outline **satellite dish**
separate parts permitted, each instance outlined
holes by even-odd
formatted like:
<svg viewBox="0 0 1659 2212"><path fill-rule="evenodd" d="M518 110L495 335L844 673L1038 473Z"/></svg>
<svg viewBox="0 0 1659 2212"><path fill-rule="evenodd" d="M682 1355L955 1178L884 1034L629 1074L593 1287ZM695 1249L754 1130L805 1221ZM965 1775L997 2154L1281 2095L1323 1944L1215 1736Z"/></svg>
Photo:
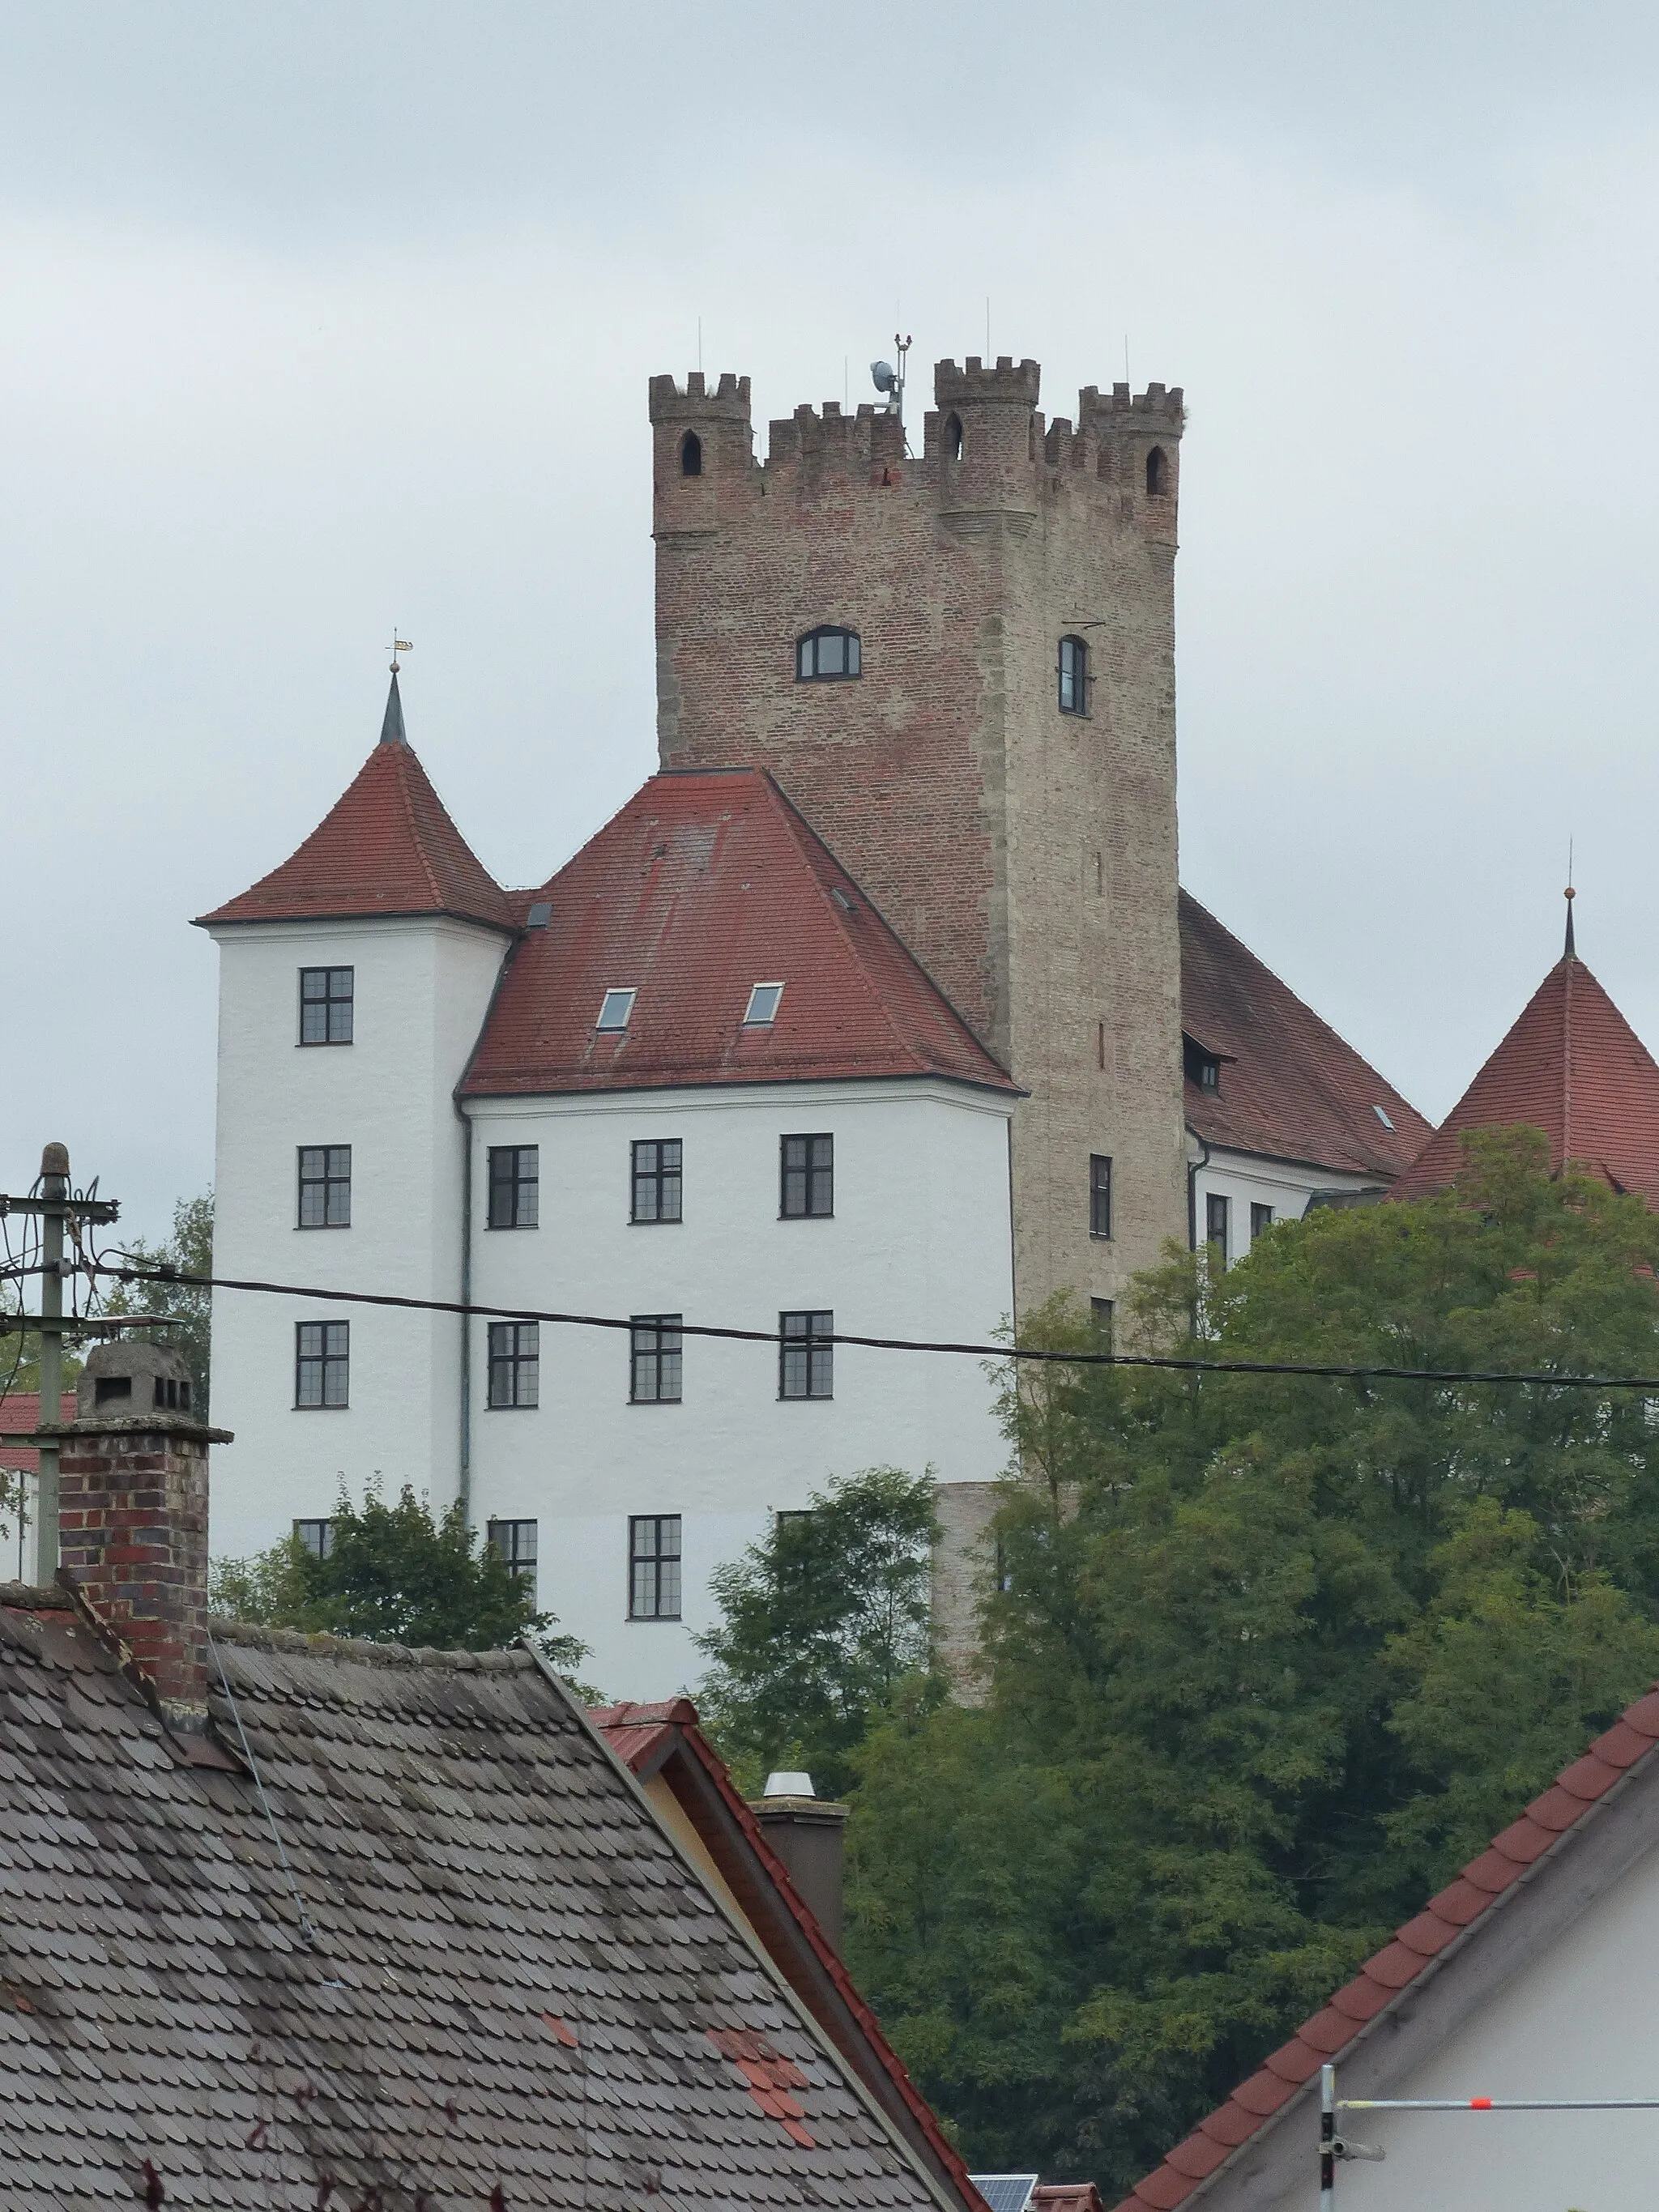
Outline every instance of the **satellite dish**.
<svg viewBox="0 0 1659 2212"><path fill-rule="evenodd" d="M874 387L878 392L885 394L892 391L896 382L896 372L891 364L884 360L878 360L870 364L870 373Z"/></svg>

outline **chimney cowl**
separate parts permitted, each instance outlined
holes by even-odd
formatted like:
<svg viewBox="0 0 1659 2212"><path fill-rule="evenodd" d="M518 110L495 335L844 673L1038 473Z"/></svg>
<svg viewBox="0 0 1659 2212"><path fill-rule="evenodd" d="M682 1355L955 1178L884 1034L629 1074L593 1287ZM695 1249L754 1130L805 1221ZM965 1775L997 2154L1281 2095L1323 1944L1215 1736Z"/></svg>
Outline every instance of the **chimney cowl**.
<svg viewBox="0 0 1659 2212"><path fill-rule="evenodd" d="M76 1387L77 1425L115 1421L176 1426L182 1421L196 1429L204 1425L193 1402L194 1387L189 1366L179 1351L167 1342L124 1338L98 1345L90 1352Z"/></svg>
<svg viewBox="0 0 1659 2212"><path fill-rule="evenodd" d="M784 1797L813 1800L815 1795L810 1773L798 1771L775 1771L768 1775L763 1794L766 1800Z"/></svg>

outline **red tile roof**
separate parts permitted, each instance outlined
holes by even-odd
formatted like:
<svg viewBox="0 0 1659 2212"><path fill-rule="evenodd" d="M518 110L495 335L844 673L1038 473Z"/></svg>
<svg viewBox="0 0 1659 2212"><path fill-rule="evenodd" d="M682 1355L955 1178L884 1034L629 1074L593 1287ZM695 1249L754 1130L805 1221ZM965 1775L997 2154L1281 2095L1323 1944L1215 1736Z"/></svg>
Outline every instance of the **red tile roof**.
<svg viewBox="0 0 1659 2212"><path fill-rule="evenodd" d="M766 772L746 770L664 773L652 778L538 895L552 907L548 927L529 931L517 947L461 1090L471 1096L934 1074L1011 1092L1014 1085ZM606 990L629 988L637 993L626 1032L599 1033L595 1025ZM785 985L775 1022L764 1027L743 1026L752 986L766 981Z"/></svg>
<svg viewBox="0 0 1659 2212"><path fill-rule="evenodd" d="M40 1396L38 1393L13 1393L0 1397L0 1433L33 1431L40 1419ZM0 1469L10 1472L39 1473L39 1451L33 1446L0 1444ZM74 1390L61 1394L59 1419L66 1424L76 1419L77 1403Z"/></svg>
<svg viewBox="0 0 1659 2212"><path fill-rule="evenodd" d="M884 2037L876 2016L859 1993L836 1951L794 1887L787 1869L768 1842L752 1811L732 1783L724 1763L700 1730L695 1704L687 1698L654 1704L625 1702L591 1711L590 1717L623 1763L636 1773L658 1771L657 1753L672 1741L693 1758L714 1786L728 1819L740 1832L810 1948L817 1966L855 2024L868 2054L896 2094L935 2159L963 2200L965 2212L988 2212L963 2162ZM790 1972L790 1961L781 1956L775 1961L829 2034L839 2041L839 2020L817 2002L814 1988ZM1089 2212L1083 2205L1067 2205L1065 2212ZM842 2051L856 2066L860 2054ZM1097 2195L1092 2212L1100 2212Z"/></svg>
<svg viewBox="0 0 1659 2212"><path fill-rule="evenodd" d="M1639 1194L1650 1206L1659 1207L1659 1066L1588 967L1570 953L1556 963L1443 1124L1393 1191L1400 1198L1423 1196L1451 1182L1459 1166L1459 1136L1464 1130L1523 1123L1541 1129L1548 1135L1553 1170L1571 1161L1602 1176L1618 1189Z"/></svg>
<svg viewBox="0 0 1659 2212"><path fill-rule="evenodd" d="M1546 1855L1570 1845L1580 1822L1615 1785L1650 1758L1659 1744L1659 1689L1635 1704L1444 1889L1316 2013L1122 2200L1115 2212L1165 2211L1193 2197L1328 2062L1336 2062L1380 2014L1402 2002L1421 1978Z"/></svg>
<svg viewBox="0 0 1659 2212"><path fill-rule="evenodd" d="M199 921L205 925L386 915L449 915L510 932L515 924L507 896L478 862L453 823L412 750L404 739L394 675L385 733L351 784L319 825L281 866Z"/></svg>
<svg viewBox="0 0 1659 2212"><path fill-rule="evenodd" d="M1189 894L1180 894L1182 1024L1187 1035L1222 1060L1219 1091L1207 1091L1188 1079L1185 1085L1185 1111L1189 1124L1207 1144L1389 1182L1407 1167L1432 1134L1432 1126L1301 1000ZM1391 1129L1377 1117L1378 1106L1390 1117Z"/></svg>

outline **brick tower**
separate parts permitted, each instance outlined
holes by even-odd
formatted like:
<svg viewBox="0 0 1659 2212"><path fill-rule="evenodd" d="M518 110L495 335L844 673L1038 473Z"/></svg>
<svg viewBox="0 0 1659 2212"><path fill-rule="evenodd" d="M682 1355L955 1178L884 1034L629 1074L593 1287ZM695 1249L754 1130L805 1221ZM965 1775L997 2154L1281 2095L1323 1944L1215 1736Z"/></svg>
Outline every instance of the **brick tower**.
<svg viewBox="0 0 1659 2212"><path fill-rule="evenodd" d="M1078 422L1043 422L1036 362L940 362L919 459L907 459L898 416L865 404L849 416L832 402L772 423L766 463L753 457L748 379L652 379L659 751L665 769L761 764L770 769L983 1040L1029 1093L1014 1121L1015 1284L1023 1311L1061 1286L1111 1300L1186 1226L1177 915L1173 600L1182 392L1082 392ZM829 648L830 681L800 642L823 629L858 634ZM1090 1201L1093 1159L1110 1160L1110 1221Z"/></svg>

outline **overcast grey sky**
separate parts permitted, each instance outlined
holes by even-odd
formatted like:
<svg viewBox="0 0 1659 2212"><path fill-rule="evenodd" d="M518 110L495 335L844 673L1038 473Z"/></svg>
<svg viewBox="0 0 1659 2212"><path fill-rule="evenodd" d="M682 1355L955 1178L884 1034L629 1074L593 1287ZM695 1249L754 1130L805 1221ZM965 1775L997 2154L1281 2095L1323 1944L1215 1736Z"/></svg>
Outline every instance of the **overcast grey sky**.
<svg viewBox="0 0 1659 2212"><path fill-rule="evenodd" d="M404 692L411 738L466 836L503 881L538 882L651 770L653 756L646 379L696 364L752 374L757 421L841 392L903 323L920 364L991 348L1041 359L1048 413L1123 371L1187 388L1177 656L1184 881L1431 1115L1447 1109L1559 951L1567 838L1577 841L1579 947L1651 1044L1659 1042L1651 884L1659 781L1655 694L1659 14L1634 6L1251 4L1251 0L680 8L369 0L0 0L0 842L10 931L0 1188L25 1185L52 1136L150 1233L211 1176L216 953L186 921L274 866L331 805L378 732L392 623L417 643Z"/></svg>

